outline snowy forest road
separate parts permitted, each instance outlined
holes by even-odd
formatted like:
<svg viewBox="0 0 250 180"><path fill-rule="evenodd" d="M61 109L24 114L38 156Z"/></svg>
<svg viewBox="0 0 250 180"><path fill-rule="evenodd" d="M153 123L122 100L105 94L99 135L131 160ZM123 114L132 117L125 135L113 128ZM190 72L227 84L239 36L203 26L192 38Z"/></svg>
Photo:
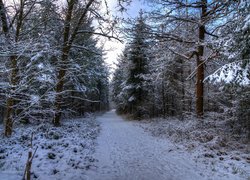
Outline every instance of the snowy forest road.
<svg viewBox="0 0 250 180"><path fill-rule="evenodd" d="M100 135L97 140L98 144L94 156L97 160L95 163L96 167L90 169L87 173L87 179L92 180L179 180L183 179L187 180L190 179L194 180L201 179L208 179L202 175L205 170L206 173L205 167L197 164L186 154L171 150L174 148L174 144L167 140L154 137L147 133L141 128L135 125L135 122L124 120L116 114L114 110L112 110L97 118L97 119L101 124L101 130Z"/></svg>

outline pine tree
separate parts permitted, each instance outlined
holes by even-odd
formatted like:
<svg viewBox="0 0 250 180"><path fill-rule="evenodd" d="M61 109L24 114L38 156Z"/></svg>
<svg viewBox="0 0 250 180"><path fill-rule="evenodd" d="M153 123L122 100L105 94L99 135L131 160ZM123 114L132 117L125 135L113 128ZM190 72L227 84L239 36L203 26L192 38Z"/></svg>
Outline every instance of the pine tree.
<svg viewBox="0 0 250 180"><path fill-rule="evenodd" d="M87 111L94 111L107 110L109 101L108 98L108 75L109 77L108 68L104 62L103 53L103 49L97 47L98 38L93 37L95 31L92 25L93 19L98 17L90 12L88 8L92 4L94 8L100 6L99 2L94 2L90 0L87 5L78 1L68 1L69 5L76 5L71 8L73 15L69 24L64 22L60 14L68 10L57 8L56 4L56 0L35 1L31 0L20 0L16 7L17 13L6 13L5 6L7 6L11 12L16 12L10 9L15 6L8 6L8 2L0 1L0 27L0 52L4 57L0 59L1 66L0 73L1 73L0 92L1 99L0 104L6 111L6 125L5 132L6 136L10 136L12 132L12 127L14 122L38 123L47 121L51 121L58 112L62 115L70 117L82 115ZM64 25L68 34L68 40L63 39L63 32L62 32ZM61 86L58 90L58 83L62 82ZM60 72L65 76L59 78ZM66 48L67 54L63 53L64 48ZM87 17L86 14L92 14ZM59 104L60 107L54 107ZM63 41L65 46L62 47ZM2 115L4 113L1 108Z"/></svg>
<svg viewBox="0 0 250 180"><path fill-rule="evenodd" d="M205 79L211 83L219 86L222 91L224 99L220 98L221 94L220 92L218 97L216 101L223 100L223 105L230 108L234 112L232 117L235 122L233 122L235 131L241 134L248 133L248 137L250 140L250 117L249 104L250 98L249 94L250 76L250 53L249 49L250 43L250 30L249 17L250 3L244 0L239 3L235 7L232 15L228 17L226 25L218 29L218 34L219 38L215 40L213 47L219 49L220 54L220 58L222 59L223 66L219 68Z"/></svg>
<svg viewBox="0 0 250 180"><path fill-rule="evenodd" d="M124 99L122 107L124 113L132 114L133 117L139 119L149 114L146 103L148 94L147 81L146 76L148 72L148 59L149 55L148 53L149 45L147 37L149 36L148 33L149 29L145 22L146 20L141 11L140 15L137 20L136 23L132 29L131 34L131 40L128 44L126 51L127 54L123 56L126 60L126 79L124 83L122 83L122 91L120 95Z"/></svg>
<svg viewBox="0 0 250 180"><path fill-rule="evenodd" d="M128 50L126 47L123 52L123 54L118 57L118 63L117 61L115 72L114 72L111 85L112 91L111 97L116 106L116 112L122 114L122 113L126 114L128 109L127 106L128 103L127 98L128 100L127 96L124 91L126 79L127 77L127 64L128 66L127 59Z"/></svg>

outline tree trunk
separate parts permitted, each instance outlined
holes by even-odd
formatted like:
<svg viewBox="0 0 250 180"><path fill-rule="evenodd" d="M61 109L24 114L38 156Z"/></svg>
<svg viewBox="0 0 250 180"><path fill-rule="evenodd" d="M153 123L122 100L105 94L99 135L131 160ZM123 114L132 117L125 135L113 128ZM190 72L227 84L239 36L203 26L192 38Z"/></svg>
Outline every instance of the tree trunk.
<svg viewBox="0 0 250 180"><path fill-rule="evenodd" d="M53 122L55 126L59 126L62 113L61 108L61 104L63 100L62 95L64 84L64 79L66 74L67 64L69 54L72 44L85 17L89 9L89 8L94 1L95 0L89 0L89 1L86 5L86 6L77 23L76 26L72 32L71 34L70 32L71 26L71 22L73 11L74 5L78 2L75 0L69 0L68 3L68 9L66 15L63 34L63 42L62 53L61 62L59 66L59 72L57 77L58 81L56 87L55 109L55 116L53 120Z"/></svg>
<svg viewBox="0 0 250 180"><path fill-rule="evenodd" d="M10 95L7 99L6 107L5 124L5 136L11 136L12 132L13 125L14 119L13 120L14 113L13 109L16 103L17 103L14 97L15 95L16 85L18 84L18 80L17 76L18 72L17 63L17 57L16 55L12 55L10 58L11 64L11 69L10 82L11 90ZM20 33L23 22L24 0L20 2L20 8L17 23L15 37L15 42L18 42L19 40ZM7 34L9 30L8 27L7 22L7 20L5 26L8 28L2 29L6 31L5 33ZM3 6L2 1L0 1L0 6ZM5 19L2 17L2 13L1 16L1 18ZM6 18L6 14L5 13L5 18ZM3 19L2 22L5 22Z"/></svg>
<svg viewBox="0 0 250 180"><path fill-rule="evenodd" d="M204 94L204 83L203 85L204 77L204 64L203 59L204 51L204 47L203 43L205 38L205 26L204 22L206 17L207 7L207 0L201 0L202 4L201 20L201 24L199 28L199 43L201 43L198 48L197 59L197 73L196 92L196 112L198 117L202 117L204 112L203 104Z"/></svg>
<svg viewBox="0 0 250 180"><path fill-rule="evenodd" d="M16 56L11 56L10 58L11 62L11 66L12 70L11 74L10 85L12 86L11 88L11 92L10 97L7 98L6 108L5 123L5 136L11 136L12 132L13 122L13 111L14 113L13 109L15 104L14 94L12 94L12 92L15 93L15 91L17 83L17 60Z"/></svg>
<svg viewBox="0 0 250 180"><path fill-rule="evenodd" d="M183 119L183 114L185 110L185 101L186 103L185 94L185 89L184 82L185 84L184 75L184 63L183 59L180 59L180 74L181 90L181 109L180 107L181 115L181 119Z"/></svg>
<svg viewBox="0 0 250 180"><path fill-rule="evenodd" d="M68 2L68 10L66 16L64 28L63 40L63 44L62 53L61 62L59 65L59 72L57 76L57 79L58 81L56 85L56 89L55 108L55 116L53 120L53 124L56 126L59 126L60 124L60 120L62 112L61 113L62 94L61 94L63 90L65 74L66 74L66 62L67 62L70 49L69 43L70 29L70 25L72 17L73 9L75 2L76 1L72 0Z"/></svg>
<svg viewBox="0 0 250 180"><path fill-rule="evenodd" d="M2 24L2 29L5 34L7 34L9 30L7 19L6 14L5 8L2 0L0 0L0 16Z"/></svg>
<svg viewBox="0 0 250 180"><path fill-rule="evenodd" d="M15 105L15 101L13 98L13 94L9 94L11 95L7 98L6 105L6 113L4 118L5 120L5 136L11 136L12 132L13 122L13 106ZM11 64L11 68L10 85L12 86L11 89L11 93L15 93L15 87L17 83L17 57L15 56L11 56L10 58ZM4 5L2 0L0 0L0 14L2 25L2 29L6 36L7 39L8 37L9 29L7 19ZM21 7L19 17L19 19L16 30L17 29L15 37L15 40L17 43L22 23L23 13L23 4L21 4Z"/></svg>
<svg viewBox="0 0 250 180"><path fill-rule="evenodd" d="M12 113L13 110L12 110L14 102L12 98L8 98L6 104L7 109L6 110L6 114L4 118L5 120L5 136L10 136L12 134L12 130L13 122L11 117ZM9 30L6 14L4 5L2 0L0 0L0 16L2 24L2 30L7 38ZM12 61L13 62L12 59L11 58L11 63ZM13 67L13 63L12 64Z"/></svg>
<svg viewBox="0 0 250 180"><path fill-rule="evenodd" d="M204 78L204 69L203 60L202 62L199 58L199 55L197 55L197 74L196 91L196 112L198 117L202 117L203 115L203 104L204 88L203 82Z"/></svg>
<svg viewBox="0 0 250 180"><path fill-rule="evenodd" d="M7 108L6 113L4 120L5 118L5 136L11 136L12 132L13 124L12 113L13 115L13 108L14 102L12 98L8 98L7 101L6 106L7 104Z"/></svg>
<svg viewBox="0 0 250 180"><path fill-rule="evenodd" d="M61 92L62 94L64 84L64 80L66 72L66 67L65 65L67 61L68 57L69 49L70 49L69 47L65 47L64 49L63 47L63 53L62 58L61 60L63 65L61 66L57 77L58 81L56 87L56 91L55 106L56 110L54 120L53 122L55 126L59 126L60 124L60 120L62 112L61 111L61 105L63 100L62 96Z"/></svg>
<svg viewBox="0 0 250 180"><path fill-rule="evenodd" d="M164 86L165 80L164 82L165 78L165 75L163 75L163 80L162 78L161 84L162 98L162 112L164 119L166 116L166 105L165 90L165 84Z"/></svg>

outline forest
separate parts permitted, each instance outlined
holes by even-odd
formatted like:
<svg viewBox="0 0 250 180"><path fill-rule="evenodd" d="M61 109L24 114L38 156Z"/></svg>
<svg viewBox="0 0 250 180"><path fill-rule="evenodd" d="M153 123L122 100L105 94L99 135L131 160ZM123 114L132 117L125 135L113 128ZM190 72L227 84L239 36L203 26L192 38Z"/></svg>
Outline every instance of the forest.
<svg viewBox="0 0 250 180"><path fill-rule="evenodd" d="M58 2L49 0L39 1L29 0L13 1L13 4L9 1L5 3L1 0L0 4L1 10L1 84L1 119L5 119L5 135L10 136L12 132L13 123L17 122L30 123L42 123L47 120L57 126L60 125L60 121L61 117L71 117L82 116L86 112L100 111L108 108L108 68L104 63L102 47L97 48L97 40L93 36L96 30L93 26L93 22L94 18L99 18L98 14L89 15L89 8L100 7L100 2L90 1L87 5L73 1L68 2L68 7L59 7ZM99 23L105 23L106 19L101 18Z"/></svg>
<svg viewBox="0 0 250 180"><path fill-rule="evenodd" d="M102 120L110 121L121 117L134 123L155 136L167 138L175 142L194 140L221 153L219 158L222 162L227 154L223 151L237 151L240 157L232 155L231 160L244 159L244 172L240 173L238 169L235 174L242 174L250 177L245 171L249 170L250 116L250 2L246 0L152 0L139 1L147 8L141 9L133 18L125 16L135 1L127 0L0 0L0 140L0 179L11 179L8 171L15 172L13 178L34 179L50 179L54 177L65 179L85 179L88 174L81 174L82 170L87 171L98 162L95 148L100 144L101 133L106 130ZM108 53L106 41L114 41L124 44L124 48L117 58L111 56L116 67L112 69L106 61ZM211 148L210 144L213 140L219 144L219 148ZM110 176L105 179L122 179L123 176ZM214 158L214 154L204 153L205 157ZM116 137L115 130L110 130L112 137ZM116 109L116 114L110 115L112 108ZM109 3L115 3L115 12ZM97 180L101 177L92 177ZM191 144L185 144L190 148ZM105 112L109 115L107 119Z"/></svg>
<svg viewBox="0 0 250 180"><path fill-rule="evenodd" d="M126 35L128 41L123 52L118 59L117 68L114 73L114 77L112 81L112 98L116 105L117 112L123 114L127 114L135 119L142 119L156 117L163 117L176 116L181 119L187 114L194 113L200 120L210 112L215 112L226 115L230 114L230 123L235 133L243 134L250 138L250 101L249 96L250 70L249 61L250 57L249 24L250 19L249 15L250 7L248 1L189 1L172 1L165 0L153 2L157 8L153 8L152 11L145 13L142 10L135 21L126 26Z"/></svg>

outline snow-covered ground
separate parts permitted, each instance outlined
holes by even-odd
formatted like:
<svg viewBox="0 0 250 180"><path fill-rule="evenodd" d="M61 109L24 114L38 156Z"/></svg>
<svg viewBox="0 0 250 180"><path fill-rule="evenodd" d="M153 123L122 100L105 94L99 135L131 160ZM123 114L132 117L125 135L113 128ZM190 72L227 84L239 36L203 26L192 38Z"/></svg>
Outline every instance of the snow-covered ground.
<svg viewBox="0 0 250 180"><path fill-rule="evenodd" d="M240 137L235 134L234 137L230 126L230 122L229 118L223 116L223 114L215 113L210 113L203 119L198 119L193 115L188 115L181 120L176 118L171 117L164 119L157 118L138 122L138 125L151 134L156 137L159 137L175 144L176 147L171 150L181 149L189 153L189 159L198 163L206 166L207 172L209 172L207 178L216 179L222 179L217 177L217 175L222 176L226 179L250 179L250 143L248 137Z"/></svg>
<svg viewBox="0 0 250 180"><path fill-rule="evenodd" d="M32 167L32 179L49 180L69 180L76 180L85 179L85 172L88 170L95 160L93 156L95 148L95 140L100 130L99 125L92 117L87 118L75 119L62 121L62 127L54 127L50 124L43 124L36 126L24 125L15 129L12 137L8 138L0 137L0 180L15 180L22 179L28 155L28 151L32 132L33 132L33 149L38 148L33 160ZM3 128L1 124L0 128L0 132L3 132Z"/></svg>
<svg viewBox="0 0 250 180"><path fill-rule="evenodd" d="M146 127L149 129L154 127L149 123L139 123L137 122L124 120L120 117L116 115L114 111L110 111L97 119L101 124L102 129L100 135L97 139L98 144L96 152L94 155L97 160L87 173L88 180L151 180L155 179L160 180L174 180L183 179L187 180L208 179L233 179L248 179L247 170L250 170L249 164L245 163L242 161L232 160L232 166L226 167L225 161L212 163L211 158L203 156L194 158L200 154L187 151L186 146L179 144L178 145L165 138L152 136L150 133L144 131L140 126ZM226 154L225 156L222 151L220 156L226 158ZM243 167L235 165L242 165ZM239 163L234 163L236 161Z"/></svg>
<svg viewBox="0 0 250 180"><path fill-rule="evenodd" d="M35 128L31 126L23 125L23 127L16 128L12 137L8 138L0 137L0 180L16 180L22 178L27 158L31 134L34 133L33 146L38 148L32 164L33 179L50 180L50 179L71 180L168 180L199 180L205 179L218 180L225 179L229 180L246 179L250 180L249 148L248 144L238 143L238 146L233 149L230 141L221 134L212 129L220 128L212 128L211 123L205 121L201 124L192 118L182 121L175 119L160 119L139 121L134 121L124 120L113 111L109 111L95 120L92 118L78 119L63 121L61 127L56 128L49 124L41 124ZM0 131L2 131L3 126L0 126Z"/></svg>

